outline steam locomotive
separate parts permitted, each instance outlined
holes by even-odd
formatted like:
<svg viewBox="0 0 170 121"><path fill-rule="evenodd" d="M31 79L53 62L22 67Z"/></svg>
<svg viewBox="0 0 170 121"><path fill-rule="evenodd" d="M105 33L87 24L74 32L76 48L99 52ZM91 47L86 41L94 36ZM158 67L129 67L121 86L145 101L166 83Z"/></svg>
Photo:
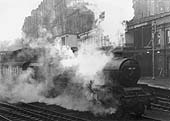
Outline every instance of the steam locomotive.
<svg viewBox="0 0 170 121"><path fill-rule="evenodd" d="M93 93L94 93L98 96L97 99L99 101L104 105L107 107L111 107L113 102L108 98L106 97L109 95L113 96L117 101L118 102L117 106L117 110L115 114L119 117L120 117L127 113L134 113L139 116L143 114L145 110L145 109L150 107L150 103L154 100L152 94L145 90L145 88L143 88L147 85L142 85L137 83L140 77L140 67L137 61L133 59L120 57L114 57L111 62L107 63L103 69L105 84L96 89L90 87ZM31 66L35 69L34 65L29 60L25 59L24 64L20 65L20 67L24 70L29 67ZM64 80L63 82L67 83L67 73L66 76L56 77L54 77L54 80L58 79L59 77L59 80ZM36 60L35 57L34 56L29 57L34 59L31 60ZM35 53L35 51L32 51L32 53ZM24 58L28 57L26 53L26 57ZM31 54L31 55L35 55L36 54ZM62 87L66 87L65 85ZM57 81L53 81L56 82L58 82ZM18 55L20 54L15 54ZM53 90L56 91L58 90Z"/></svg>
<svg viewBox="0 0 170 121"><path fill-rule="evenodd" d="M104 75L105 77L106 83L104 88L108 88L109 87L112 94L117 99L119 103L117 108L116 115L121 117L122 116L127 113L133 113L137 115L137 116L141 116L144 112L146 108L150 108L150 103L154 100L152 94L146 90L147 85L142 85L137 83L140 77L140 67L137 61L133 59L120 57L116 57L118 58L115 58L110 62L106 64L103 70Z"/></svg>

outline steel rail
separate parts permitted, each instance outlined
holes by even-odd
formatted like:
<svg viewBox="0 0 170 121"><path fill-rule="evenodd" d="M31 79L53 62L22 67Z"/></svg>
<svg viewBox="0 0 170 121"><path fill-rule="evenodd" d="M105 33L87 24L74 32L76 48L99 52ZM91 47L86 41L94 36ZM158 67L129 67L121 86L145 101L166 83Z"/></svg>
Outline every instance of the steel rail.
<svg viewBox="0 0 170 121"><path fill-rule="evenodd" d="M64 114L58 113L48 110L44 109L40 107L33 106L26 104L22 104L25 105L21 107L17 106L7 103L3 103L5 102L1 103L0 102L0 107L3 107L8 109L14 112L14 113L18 113L22 115L23 116L27 116L28 118L28 116L38 119L42 119L42 121L89 121L87 120L78 118L78 117L69 116Z"/></svg>
<svg viewBox="0 0 170 121"><path fill-rule="evenodd" d="M90 120L83 119L76 117L70 116L60 113L47 109L46 109L43 107L36 106L32 104L29 104L21 103L18 105L11 104L5 103L0 103L0 119L1 119L1 115L7 120L1 120L3 121L88 121ZM141 120L145 120L145 119L149 121L159 121L161 120L157 120L150 117L142 116ZM115 121L117 121L116 119Z"/></svg>
<svg viewBox="0 0 170 121"><path fill-rule="evenodd" d="M164 111L169 112L170 110L170 90L157 87L149 87L150 91L151 89L155 97L155 101L151 103L151 109L155 109Z"/></svg>
<svg viewBox="0 0 170 121"><path fill-rule="evenodd" d="M12 121L12 120L2 115L0 115L0 121Z"/></svg>
<svg viewBox="0 0 170 121"><path fill-rule="evenodd" d="M22 115L22 114L11 110L7 108L0 107L0 115L4 115L2 116L6 118L4 119L7 119L7 121L29 121L27 120L32 121L39 121L39 120L33 117L31 117L26 115Z"/></svg>
<svg viewBox="0 0 170 121"><path fill-rule="evenodd" d="M56 111L49 110L42 107L36 106L31 104L25 104L24 102L23 106L27 106L31 108L36 108L36 109L39 108L40 110L45 110L45 111L48 111L48 113L51 113L55 115L55 114L57 115L60 114L60 115L68 116L69 115L62 114L54 111ZM154 119L150 117L144 116L141 117L142 119L146 119L150 121L161 121L161 120ZM74 120L74 121L90 121L86 119L81 119L81 118L73 117L73 116L71 116L73 119L76 118L77 120ZM117 121L116 118L115 121ZM69 116L70 117L70 116Z"/></svg>
<svg viewBox="0 0 170 121"><path fill-rule="evenodd" d="M156 119L155 119L152 117L146 116L144 115L141 117L147 120L156 121L160 121L162 120Z"/></svg>
<svg viewBox="0 0 170 121"><path fill-rule="evenodd" d="M4 107L8 109L8 111L14 113L12 114L17 114L27 118L31 118L31 120L29 121L61 121L64 119L59 117L57 118L59 119L54 119L53 117L49 117L49 116L45 114L40 114L35 112L29 111L31 110L26 110L18 107L11 104L5 103L0 103L0 107Z"/></svg>
<svg viewBox="0 0 170 121"><path fill-rule="evenodd" d="M58 111L49 110L45 108L37 106L30 104L22 103L22 108L26 109L27 110L34 111L38 113L44 114L45 112L45 114L50 116L54 117L58 116L57 117L59 116L67 119L70 119L70 121L91 121L89 120L77 117L72 116L57 112Z"/></svg>

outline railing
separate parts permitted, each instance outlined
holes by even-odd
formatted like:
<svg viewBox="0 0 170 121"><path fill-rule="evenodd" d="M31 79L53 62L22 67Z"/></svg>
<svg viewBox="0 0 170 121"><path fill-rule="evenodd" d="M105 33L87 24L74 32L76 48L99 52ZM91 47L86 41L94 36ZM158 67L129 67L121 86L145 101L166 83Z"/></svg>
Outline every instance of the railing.
<svg viewBox="0 0 170 121"><path fill-rule="evenodd" d="M4 80L8 79L12 79L15 78L22 73L22 69L19 65L22 63L0 63L0 79L6 79Z"/></svg>

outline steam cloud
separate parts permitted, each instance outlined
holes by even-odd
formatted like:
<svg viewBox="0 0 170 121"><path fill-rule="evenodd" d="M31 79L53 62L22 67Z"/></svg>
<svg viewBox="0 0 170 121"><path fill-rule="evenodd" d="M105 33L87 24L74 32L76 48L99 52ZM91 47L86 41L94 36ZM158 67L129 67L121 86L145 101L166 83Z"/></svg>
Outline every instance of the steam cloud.
<svg viewBox="0 0 170 121"><path fill-rule="evenodd" d="M35 45L31 48L35 48L39 47L43 48L43 55L38 60L39 66L37 67L38 71L34 68L29 68L24 71L20 70L20 75L14 75L9 69L13 67L8 67L9 74L5 75L1 75L1 87L0 96L1 100L3 100L14 103L14 102L18 102L22 101L27 103L30 102L37 102L35 101L44 102L50 104L56 104L62 106L66 108L71 109L82 111L91 111L95 113L105 113L114 112L116 107L116 103L111 107L107 108L102 105L100 101L96 98L97 94L91 92L89 88L88 88L90 81L93 81L92 88L98 88L94 86L106 84L102 74L102 70L105 64L111 60L111 56L107 56L102 52L98 51L91 47L87 48L81 48L77 54L77 55L73 54L73 53L69 47L63 47L59 45L59 43L52 44L47 42L45 45L37 40L36 43L30 43L30 46ZM104 96L100 98L106 98ZM34 77L37 76L37 78Z"/></svg>
<svg viewBox="0 0 170 121"><path fill-rule="evenodd" d="M34 66L24 71L17 67L17 75L13 73L12 69L12 65L5 69L1 69L0 82L0 99L6 101L13 103L22 101L27 103L30 102L44 102L50 104L54 104L62 106L66 108L75 110L84 111L91 111L94 113L114 113L118 104L118 102L113 96L106 87L103 91L101 88L101 86L107 83L102 72L103 67L104 68L105 64L111 61L112 56L109 56L93 47L89 45L88 47L81 46L76 54L72 52L70 48L66 46L61 46L60 41L56 40L49 43L49 38L52 39L52 34L42 27L40 27L40 33L42 33L40 37L34 41L30 41L29 46L30 48L35 49L41 48L40 54L41 56L37 59L38 66ZM96 15L97 17L100 12L104 10L106 14L106 20L99 25L103 29L105 33L109 35L111 40L118 40L117 33L122 32L121 24L122 20L126 20L130 17L128 9L133 9L128 7L130 2L120 0L121 2L113 0L102 1L100 0L96 0L96 1L88 6L93 10L95 9ZM96 8L97 7L93 8L94 3L102 10L97 10ZM119 10L124 13L116 14ZM122 15L128 15L126 17ZM110 27L111 24L114 27ZM92 1L87 1L90 3ZM128 8L126 10L123 8ZM5 73L8 71L8 74ZM115 13L111 12L115 11ZM124 3L125 2L129 4Z"/></svg>

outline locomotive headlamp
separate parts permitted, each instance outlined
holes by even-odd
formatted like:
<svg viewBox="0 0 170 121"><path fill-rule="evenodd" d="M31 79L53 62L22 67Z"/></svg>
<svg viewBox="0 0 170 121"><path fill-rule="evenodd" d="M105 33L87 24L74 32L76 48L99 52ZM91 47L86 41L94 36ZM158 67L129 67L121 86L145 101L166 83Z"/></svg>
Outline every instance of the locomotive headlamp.
<svg viewBox="0 0 170 121"><path fill-rule="evenodd" d="M135 70L137 68L133 67L129 67L128 70Z"/></svg>

